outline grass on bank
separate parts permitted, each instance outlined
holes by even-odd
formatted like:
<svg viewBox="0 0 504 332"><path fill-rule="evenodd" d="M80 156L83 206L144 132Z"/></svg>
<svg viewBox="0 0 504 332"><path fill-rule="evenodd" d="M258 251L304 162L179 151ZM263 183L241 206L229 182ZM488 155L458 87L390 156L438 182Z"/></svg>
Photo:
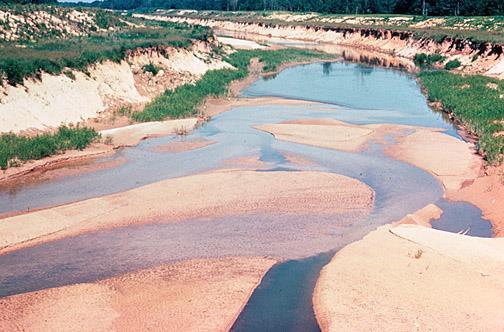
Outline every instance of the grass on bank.
<svg viewBox="0 0 504 332"><path fill-rule="evenodd" d="M467 75L463 76L445 71L423 71L418 74L421 82L427 91L429 100L441 103L445 109L451 112L467 126L470 131L478 135L479 139L479 149L489 163L499 163L503 161L504 151L504 81L478 75Z"/></svg>
<svg viewBox="0 0 504 332"><path fill-rule="evenodd" d="M0 43L0 75L5 77L10 85L23 84L25 78L40 78L41 73L59 74L69 68L86 72L89 65L108 60L119 62L126 57L128 51L140 48L157 47L161 46L188 47L192 44L192 40L207 40L211 34L210 28L165 22L148 23L145 27L128 28L124 30L97 34L85 37L72 38L64 40L60 39L54 39L42 40L32 44L27 44L20 47L13 43Z"/></svg>
<svg viewBox="0 0 504 332"><path fill-rule="evenodd" d="M258 50L254 50L238 51L228 56L229 57L225 60L237 69L229 69L213 70L208 72L195 84L186 84L179 87L172 91L168 90L145 107L143 111L134 113L132 116L135 121L145 122L146 121L158 121L167 118L179 118L193 116L197 113L197 108L207 96L220 96L226 94L228 90L228 84L235 80L245 78L248 74L248 67L252 58L258 58L264 65L263 72L271 72L277 70L280 65L288 62L309 60L315 58L325 58L330 56L326 54L318 52L296 49L283 49L274 51Z"/></svg>
<svg viewBox="0 0 504 332"><path fill-rule="evenodd" d="M56 133L49 133L38 135L34 137L29 137L21 136L11 133L5 133L0 135L0 169L4 170L13 166L18 166L21 162L31 160L36 160L69 150L74 149L82 150L98 138L99 134L94 129L86 128L61 126Z"/></svg>

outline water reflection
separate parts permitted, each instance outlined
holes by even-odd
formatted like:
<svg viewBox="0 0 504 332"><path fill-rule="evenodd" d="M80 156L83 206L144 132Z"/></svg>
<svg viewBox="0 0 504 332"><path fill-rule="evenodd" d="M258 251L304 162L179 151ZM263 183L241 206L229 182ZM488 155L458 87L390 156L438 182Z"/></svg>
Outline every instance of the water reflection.
<svg viewBox="0 0 504 332"><path fill-rule="evenodd" d="M332 71L332 62L324 62L322 65L323 70L323 74L326 75L330 75L330 74Z"/></svg>

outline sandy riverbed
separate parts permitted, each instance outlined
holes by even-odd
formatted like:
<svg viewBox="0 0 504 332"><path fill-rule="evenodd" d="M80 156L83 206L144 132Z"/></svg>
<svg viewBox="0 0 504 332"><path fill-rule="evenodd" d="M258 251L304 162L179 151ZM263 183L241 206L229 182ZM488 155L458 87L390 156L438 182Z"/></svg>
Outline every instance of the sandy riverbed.
<svg viewBox="0 0 504 332"><path fill-rule="evenodd" d="M278 139L304 144L355 152L365 149L370 143L383 142L386 135L392 135L396 137L396 142L387 145L385 153L392 157L428 171L442 183L445 189L445 197L450 200L470 202L482 210L483 216L492 222L496 236L504 236L504 198L503 167L487 168L487 174L483 174L483 162L480 156L476 155L473 145L462 141L443 133L439 129L386 124L368 125L353 125L330 119L307 119L281 123L258 126L257 128L271 133Z"/></svg>
<svg viewBox="0 0 504 332"><path fill-rule="evenodd" d="M78 284L27 293L0 299L0 330L5 331L152 331L225 331L231 326L250 296L264 275L276 261L265 258L234 257L230 258L191 260L140 271L92 283Z"/></svg>
<svg viewBox="0 0 504 332"><path fill-rule="evenodd" d="M256 212L297 213L309 210L313 212L332 213L355 211L366 211L372 208L374 200L374 191L360 181L336 174L317 172L265 172L243 171L220 171L166 180L128 191L43 210L0 220L0 247L5 251L98 229L114 227L160 220L167 222L175 222L194 217L214 216L244 213L252 211Z"/></svg>

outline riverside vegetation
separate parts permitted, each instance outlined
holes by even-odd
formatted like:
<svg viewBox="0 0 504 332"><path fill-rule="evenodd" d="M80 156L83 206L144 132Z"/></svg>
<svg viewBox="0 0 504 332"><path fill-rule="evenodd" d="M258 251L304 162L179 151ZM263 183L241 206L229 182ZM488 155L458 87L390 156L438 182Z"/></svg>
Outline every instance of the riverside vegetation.
<svg viewBox="0 0 504 332"><path fill-rule="evenodd" d="M419 78L426 90L429 100L442 103L442 108L450 112L464 123L469 131L476 134L479 138L478 146L480 153L484 155L487 161L491 163L499 163L503 161L504 151L504 81L499 80L479 75L461 75L444 71L423 70L419 74Z"/></svg>
<svg viewBox="0 0 504 332"><path fill-rule="evenodd" d="M429 55L424 53L414 55L414 63L422 69L418 76L427 93L428 100L441 103L443 109L451 113L465 125L470 132L478 135L478 150L489 163L499 163L503 161L504 151L504 81L480 75L460 75L448 71L461 67L461 62L456 59L448 61L444 66L444 70L435 70L434 67L440 67L445 58L437 53Z"/></svg>
<svg viewBox="0 0 504 332"><path fill-rule="evenodd" d="M21 162L40 159L46 157L71 149L78 149L82 150L99 137L98 133L92 129L83 127L73 127L62 126L54 133L47 133L38 135L34 137L28 137L17 135L10 133L4 133L0 135L0 169L4 170L9 167L16 166Z"/></svg>
<svg viewBox="0 0 504 332"><path fill-rule="evenodd" d="M194 40L207 41L211 34L211 30L205 27L170 23L146 21L137 19L120 17L118 14L101 11L79 12L93 19L93 25L77 25L83 35L76 37L67 37L62 33L56 33L52 30L43 38L44 30L49 28L43 24L30 28L36 30L40 38L34 40L18 38L15 42L4 39L0 40L0 74L2 78L2 84L22 85L27 78L40 79L42 73L55 74L63 73L71 78L75 77L72 70L77 70L87 73L87 69L90 65L107 60L119 62L125 58L129 51L142 48L165 46L181 47L190 47ZM0 134L0 169L4 170L28 160L36 160L72 149L83 149L99 137L97 132L89 128L61 126L55 133L46 133L31 137L9 133ZM69 11L63 11L59 8L43 6L16 6L0 7L1 10L17 17L15 22L19 23L15 31L30 29L27 22L34 19L32 14L43 10L47 15L51 15L63 21L68 18Z"/></svg>
<svg viewBox="0 0 504 332"><path fill-rule="evenodd" d="M225 60L237 69L229 69L213 70L208 72L195 84L186 84L177 88L174 91L168 90L145 107L143 111L133 113L132 118L137 121L155 121L162 120L166 118L178 118L190 116L194 116L197 112L197 108L206 97L211 96L220 96L226 94L228 84L235 80L242 79L248 75L248 67L252 58L258 58L263 65L263 71L268 72L276 71L281 64L289 62L304 61L317 58L329 58L327 54L318 52L296 49L284 49L275 51L265 50L241 50L229 55Z"/></svg>
<svg viewBox="0 0 504 332"><path fill-rule="evenodd" d="M106 60L119 62L125 58L129 51L142 48L171 46L181 48L189 48L194 40L207 41L212 37L212 31L206 27L121 17L116 14L99 11L94 14L96 29L87 29L91 32L84 36L65 38L57 34L49 34L47 39L27 40L17 40L16 43L2 40L0 50L0 74L7 83L13 85L22 85L27 78L40 79L42 73L55 74L64 74L71 78L75 76L71 70L78 70L86 73L89 66ZM264 70L273 71L283 62L298 61L324 56L321 53L290 49L274 51L238 51L225 59L237 69L215 70L209 72L194 85L187 84L172 91L168 91L148 105L144 111L127 115L138 121L149 121L190 116L195 114L197 106L209 95L218 96L226 93L228 85L231 81L245 77L248 73L248 64L252 58L257 57L264 63ZM97 132L89 128L61 126L55 133L46 133L31 137L8 133L0 134L0 168L4 170L28 160L40 159L72 149L83 149L99 137ZM28 11L46 7L16 7L16 12L29 18ZM147 65L142 69L154 73L159 69L152 65Z"/></svg>
<svg viewBox="0 0 504 332"><path fill-rule="evenodd" d="M194 26L162 22L156 23L148 21L148 25L143 27L125 28L118 31L94 34L86 37L73 38L62 40L50 39L24 45L24 47L18 47L10 43L0 48L0 75L4 75L10 85L23 84L24 78L40 78L41 73L59 74L68 69L73 69L86 72L87 67L92 64L107 60L119 62L125 58L129 51L139 48L157 47L162 46L185 47L191 46L193 40L207 40L211 33L209 29L201 26Z"/></svg>

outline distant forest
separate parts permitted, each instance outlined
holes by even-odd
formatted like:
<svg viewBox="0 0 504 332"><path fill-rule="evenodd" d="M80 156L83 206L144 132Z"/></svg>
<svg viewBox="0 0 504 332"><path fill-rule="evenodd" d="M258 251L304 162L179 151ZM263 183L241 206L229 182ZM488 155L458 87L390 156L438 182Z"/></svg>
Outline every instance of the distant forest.
<svg viewBox="0 0 504 332"><path fill-rule="evenodd" d="M0 5L11 4L55 4L57 3L57 0L0 0Z"/></svg>
<svg viewBox="0 0 504 332"><path fill-rule="evenodd" d="M485 15L504 15L504 0L106 0L102 1L95 1L90 5L106 8L126 10L144 8L214 10L250 10L254 11L267 10L310 11L329 13L350 14L390 14L441 15L457 15L462 16Z"/></svg>

